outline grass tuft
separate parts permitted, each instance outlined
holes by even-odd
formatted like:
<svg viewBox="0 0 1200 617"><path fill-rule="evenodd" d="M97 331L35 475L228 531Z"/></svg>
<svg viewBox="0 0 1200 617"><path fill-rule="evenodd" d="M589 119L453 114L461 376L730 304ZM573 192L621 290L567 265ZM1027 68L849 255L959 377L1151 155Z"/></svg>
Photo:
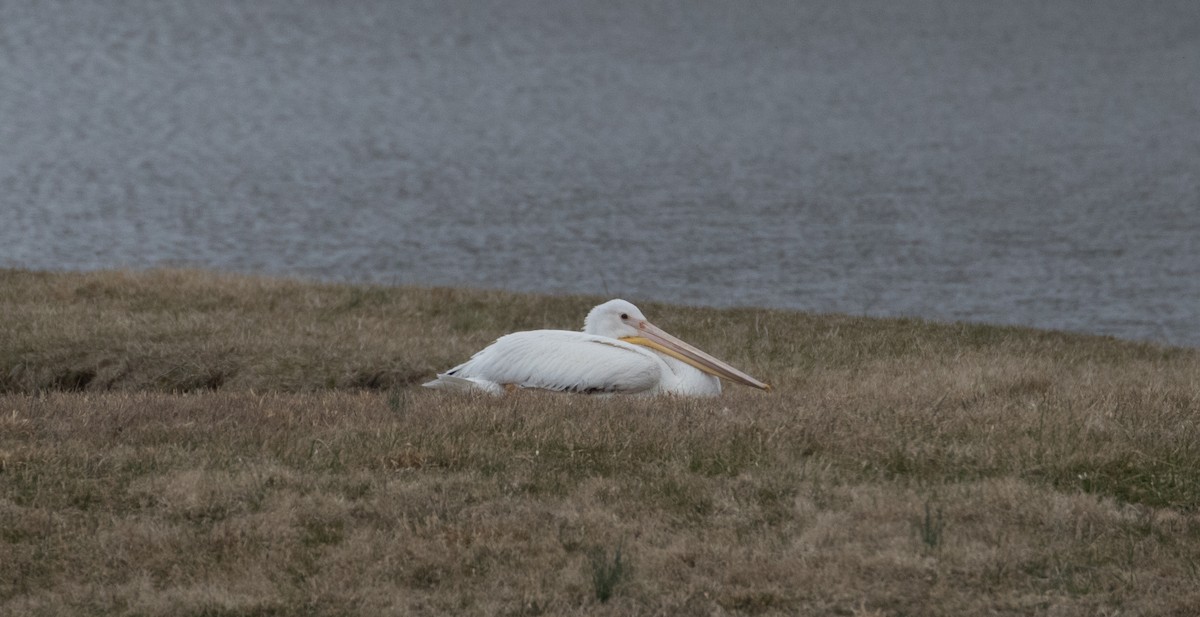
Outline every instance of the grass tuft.
<svg viewBox="0 0 1200 617"><path fill-rule="evenodd" d="M613 596L618 586L624 581L631 577L631 569L629 563L624 557L621 546L619 544L614 550L611 559L602 547L595 547L590 551L588 561L594 595L596 599L602 603L608 602Z"/></svg>
<svg viewBox="0 0 1200 617"><path fill-rule="evenodd" d="M919 526L920 536L926 551L934 551L940 548L943 543L945 524L942 507L933 508L930 501L926 500L924 504L924 515Z"/></svg>

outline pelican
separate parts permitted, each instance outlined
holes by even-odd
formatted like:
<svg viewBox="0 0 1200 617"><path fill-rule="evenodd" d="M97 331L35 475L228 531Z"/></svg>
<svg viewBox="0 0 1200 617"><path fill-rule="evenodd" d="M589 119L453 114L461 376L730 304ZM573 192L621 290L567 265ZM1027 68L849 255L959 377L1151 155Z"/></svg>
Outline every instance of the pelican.
<svg viewBox="0 0 1200 617"><path fill-rule="evenodd" d="M625 300L615 299L596 306L587 314L583 331L541 330L518 332L506 335L472 356L468 361L440 374L423 386L436 389L477 390L498 394L519 388L530 388L581 393L670 394L693 396L712 396L721 393L720 378L769 391L770 386L715 358L651 324L637 307Z"/></svg>

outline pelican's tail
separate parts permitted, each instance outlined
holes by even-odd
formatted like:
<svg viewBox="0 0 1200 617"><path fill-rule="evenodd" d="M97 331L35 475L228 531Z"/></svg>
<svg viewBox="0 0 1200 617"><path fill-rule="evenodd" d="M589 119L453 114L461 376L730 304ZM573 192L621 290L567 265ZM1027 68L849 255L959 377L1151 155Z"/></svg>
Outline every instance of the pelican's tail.
<svg viewBox="0 0 1200 617"><path fill-rule="evenodd" d="M475 392L482 391L491 394L501 395L505 393L504 387L494 382L476 378L461 377L444 373L439 375L434 380L424 383L422 387L452 391L469 392Z"/></svg>

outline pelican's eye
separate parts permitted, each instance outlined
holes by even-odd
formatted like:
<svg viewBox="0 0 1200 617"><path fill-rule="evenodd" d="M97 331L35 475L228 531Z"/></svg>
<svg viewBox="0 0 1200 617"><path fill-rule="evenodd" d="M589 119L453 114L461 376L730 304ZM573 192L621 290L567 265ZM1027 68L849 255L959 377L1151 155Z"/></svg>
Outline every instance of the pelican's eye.
<svg viewBox="0 0 1200 617"><path fill-rule="evenodd" d="M622 313L619 317L623 320L628 320L629 318L628 314L626 313Z"/></svg>

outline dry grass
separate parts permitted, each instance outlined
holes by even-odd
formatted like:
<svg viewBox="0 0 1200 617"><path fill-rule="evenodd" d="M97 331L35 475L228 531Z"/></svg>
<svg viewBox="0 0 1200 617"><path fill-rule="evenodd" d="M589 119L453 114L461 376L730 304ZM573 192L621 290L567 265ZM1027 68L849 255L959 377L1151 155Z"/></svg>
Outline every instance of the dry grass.
<svg viewBox="0 0 1200 617"><path fill-rule="evenodd" d="M488 292L337 286L187 272L54 274L0 271L0 554L0 615L666 614L1017 615L1193 615L1200 601L1200 361L1197 352L1034 330L809 315L781 311L642 308L661 325L777 386L770 395L738 387L713 400L595 398L532 393L504 398L449 396L414 386L507 330L546 326L574 328L597 298L545 298Z"/></svg>

